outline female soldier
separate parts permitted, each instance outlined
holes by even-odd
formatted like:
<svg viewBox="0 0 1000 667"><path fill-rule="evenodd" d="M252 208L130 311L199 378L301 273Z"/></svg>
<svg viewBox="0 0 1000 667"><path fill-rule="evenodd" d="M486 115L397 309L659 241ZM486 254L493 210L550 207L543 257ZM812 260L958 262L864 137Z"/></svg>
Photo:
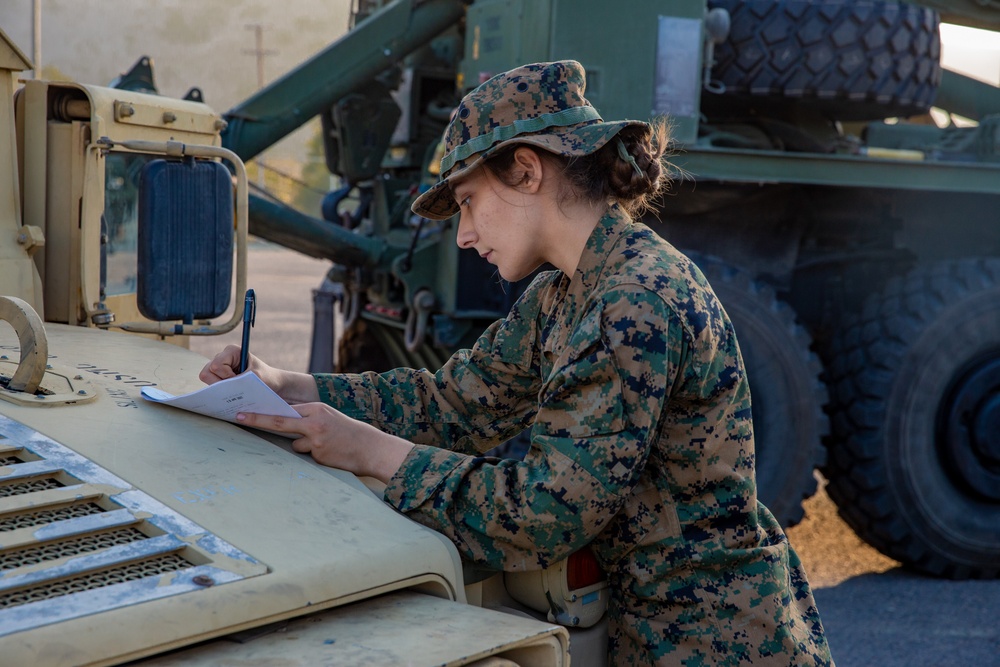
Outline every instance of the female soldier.
<svg viewBox="0 0 1000 667"><path fill-rule="evenodd" d="M536 277L506 318L493 324L471 349L458 351L437 373L411 369L353 375L310 375L277 370L252 357L249 367L302 414L300 421L245 413L242 423L295 435L294 450L311 453L318 462L383 480L387 503L449 537L466 559L509 571L544 567L589 544L609 578L609 656L613 664L728 665L832 665L822 625L802 567L772 515L756 500L750 394L732 325L700 271L683 255L632 217L664 184L665 129L637 121L604 122L584 97L584 70L575 60L527 65L492 78L464 98L448 128L440 181L413 203L414 213L441 220L460 213L457 244L478 251L509 282L523 278L546 262L556 268ZM531 446L522 462L476 456L529 426ZM202 370L201 378L208 383L234 376L240 349L230 345Z"/></svg>

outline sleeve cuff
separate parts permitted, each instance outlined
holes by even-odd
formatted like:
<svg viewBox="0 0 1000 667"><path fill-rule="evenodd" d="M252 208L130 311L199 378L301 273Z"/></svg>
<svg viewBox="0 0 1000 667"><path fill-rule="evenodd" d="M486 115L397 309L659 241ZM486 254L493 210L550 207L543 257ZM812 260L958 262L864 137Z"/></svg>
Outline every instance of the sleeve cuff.
<svg viewBox="0 0 1000 667"><path fill-rule="evenodd" d="M432 446L415 444L386 487L383 497L385 501L404 513L418 508L434 496L456 469L467 464L473 457Z"/></svg>
<svg viewBox="0 0 1000 667"><path fill-rule="evenodd" d="M320 399L324 403L333 407L348 416L363 421L370 419L373 412L373 406L368 387L362 376L350 374L334 374L316 373L312 375L316 383Z"/></svg>

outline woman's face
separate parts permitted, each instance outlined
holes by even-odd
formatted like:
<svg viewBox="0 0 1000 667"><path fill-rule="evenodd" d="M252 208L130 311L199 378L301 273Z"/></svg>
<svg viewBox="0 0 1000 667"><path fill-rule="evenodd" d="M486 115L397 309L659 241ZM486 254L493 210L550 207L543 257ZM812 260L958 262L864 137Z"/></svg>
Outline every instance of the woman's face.
<svg viewBox="0 0 1000 667"><path fill-rule="evenodd" d="M490 263L496 266L501 277L512 282L524 278L546 261L538 236L538 221L531 215L537 211L529 202L530 197L517 188L506 185L487 169L479 168L472 174L452 186L454 196L460 207L460 218L456 242L462 249L473 248Z"/></svg>

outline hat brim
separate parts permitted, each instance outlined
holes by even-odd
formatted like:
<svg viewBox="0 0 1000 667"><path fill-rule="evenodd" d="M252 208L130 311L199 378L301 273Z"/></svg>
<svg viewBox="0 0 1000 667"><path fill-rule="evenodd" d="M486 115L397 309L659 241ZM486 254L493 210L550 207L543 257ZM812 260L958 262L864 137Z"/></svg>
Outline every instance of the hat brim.
<svg viewBox="0 0 1000 667"><path fill-rule="evenodd" d="M648 125L644 121L632 120L594 123L575 128L568 128L561 132L546 131L535 134L519 135L499 143L480 153L469 163L453 171L414 200L411 209L413 213L432 220L445 220L457 214L460 208L452 193L452 185L474 172L493 153L505 146L520 144L536 146L558 155L569 156L587 155L599 149L626 127L634 125Z"/></svg>

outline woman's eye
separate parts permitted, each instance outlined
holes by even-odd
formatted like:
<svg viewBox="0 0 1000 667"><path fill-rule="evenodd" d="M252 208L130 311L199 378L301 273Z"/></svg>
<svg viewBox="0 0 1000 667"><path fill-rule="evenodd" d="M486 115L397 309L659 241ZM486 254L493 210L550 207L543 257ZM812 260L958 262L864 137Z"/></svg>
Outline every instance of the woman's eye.
<svg viewBox="0 0 1000 667"><path fill-rule="evenodd" d="M463 208L467 206L468 206L469 202L470 202L471 196L467 196L459 202L459 206Z"/></svg>

